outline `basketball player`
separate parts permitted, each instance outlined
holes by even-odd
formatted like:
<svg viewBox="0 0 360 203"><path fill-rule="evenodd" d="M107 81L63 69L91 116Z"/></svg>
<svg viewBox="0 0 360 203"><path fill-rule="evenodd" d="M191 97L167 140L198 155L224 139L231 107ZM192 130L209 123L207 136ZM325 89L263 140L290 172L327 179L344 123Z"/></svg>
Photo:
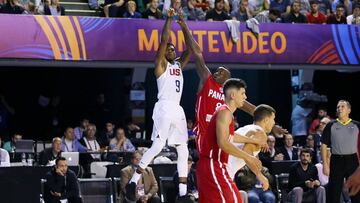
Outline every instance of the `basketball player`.
<svg viewBox="0 0 360 203"><path fill-rule="evenodd" d="M167 140L169 145L175 145L178 154L177 167L179 174L179 199L187 199L187 166L188 154L187 141L188 137L187 132L187 126L184 112L179 103L181 98L183 87L183 79L182 70L189 61L190 52L186 50L179 59L176 59L175 46L168 43L168 41L170 30L171 19L175 14L174 9L170 8L166 20L162 33L160 45L155 60L155 75L157 79L158 93L158 100L155 105L152 118L154 122L152 136L153 143L150 149L144 154L136 171L133 175L129 183L126 187L126 193L125 198L129 201L134 201L136 185L141 176L141 174L156 155L160 153Z"/></svg>
<svg viewBox="0 0 360 203"><path fill-rule="evenodd" d="M197 164L196 174L198 179L199 203L226 203L241 202L241 196L236 186L231 177L230 177L226 168L228 161L229 154L235 156L244 160L249 167L256 175L260 174L261 162L253 156L236 147L236 146L229 141L232 139L236 139L234 136L234 127L233 112L245 104L246 96L245 91L246 85L243 80L231 78L226 81L223 87L225 104L219 107L211 118L207 131L206 138L203 142L199 160Z"/></svg>
<svg viewBox="0 0 360 203"><path fill-rule="evenodd" d="M218 67L215 73L211 74L210 70L206 65L203 57L202 52L197 42L193 38L190 33L189 29L186 24L184 20L181 12L179 12L179 18L178 22L184 34L184 39L190 41L190 44L188 48L192 51L195 58L196 69L199 77L200 77L200 82L198 90L195 112L196 121L194 129L196 135L196 140L198 151L201 151L202 142L203 142L209 122L212 116L216 109L224 103L224 95L222 90L222 86L225 81L231 77L230 71L224 67ZM245 101L243 106L240 109L246 112L252 116L254 111L255 106L247 101ZM240 141L243 143L251 143L255 144L266 145L266 141L265 143L255 139L250 139L246 137L242 137ZM288 132L279 126L275 126L273 130L273 134L282 134Z"/></svg>
<svg viewBox="0 0 360 203"><path fill-rule="evenodd" d="M256 107L254 113L254 124L244 126L244 127L237 129L235 133L242 134L247 134L248 131L255 131L259 130L263 132L262 134L252 136L259 136L256 138L266 141L268 136L265 134L270 132L275 123L275 111L272 107L268 105L263 104ZM237 171L246 165L245 161L236 157L230 155L227 167L230 176L233 180ZM248 144L234 143L238 148L242 149L250 155L257 156L260 151L260 146L253 144ZM264 182L263 189L266 190L268 189L268 182L263 174L260 173L258 178L263 180L260 182Z"/></svg>

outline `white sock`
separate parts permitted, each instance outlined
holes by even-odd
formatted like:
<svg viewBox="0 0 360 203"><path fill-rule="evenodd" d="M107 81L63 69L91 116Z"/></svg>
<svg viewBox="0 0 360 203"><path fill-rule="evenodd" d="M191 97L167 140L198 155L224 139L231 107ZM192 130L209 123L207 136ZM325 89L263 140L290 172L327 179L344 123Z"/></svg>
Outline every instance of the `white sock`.
<svg viewBox="0 0 360 203"><path fill-rule="evenodd" d="M181 183L179 183L179 196L183 196L187 194L187 184Z"/></svg>
<svg viewBox="0 0 360 203"><path fill-rule="evenodd" d="M140 174L135 171L129 183L130 183L134 182L136 185L141 176L141 174Z"/></svg>

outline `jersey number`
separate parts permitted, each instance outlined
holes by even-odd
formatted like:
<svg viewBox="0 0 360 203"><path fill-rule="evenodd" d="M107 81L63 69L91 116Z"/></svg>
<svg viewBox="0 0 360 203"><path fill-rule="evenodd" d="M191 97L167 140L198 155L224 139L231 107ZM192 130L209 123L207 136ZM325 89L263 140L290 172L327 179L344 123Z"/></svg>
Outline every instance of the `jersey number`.
<svg viewBox="0 0 360 203"><path fill-rule="evenodd" d="M180 81L179 80L175 80L176 90L176 92L180 92Z"/></svg>
<svg viewBox="0 0 360 203"><path fill-rule="evenodd" d="M222 105L222 103L217 103L215 109L215 111L219 109L217 108L220 108Z"/></svg>

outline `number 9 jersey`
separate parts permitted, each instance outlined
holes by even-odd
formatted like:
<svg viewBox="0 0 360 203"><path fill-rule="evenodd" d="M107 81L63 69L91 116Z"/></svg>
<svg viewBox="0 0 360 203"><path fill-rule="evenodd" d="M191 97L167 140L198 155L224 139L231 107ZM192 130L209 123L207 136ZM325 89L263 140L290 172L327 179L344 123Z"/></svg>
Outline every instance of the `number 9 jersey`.
<svg viewBox="0 0 360 203"><path fill-rule="evenodd" d="M183 88L183 76L180 63L176 61L174 64L169 63L168 61L167 66L167 67L164 73L158 78L157 77L158 96L158 100L161 101L162 100L171 101L175 102L179 104L181 99Z"/></svg>
<svg viewBox="0 0 360 203"><path fill-rule="evenodd" d="M223 105L225 100L222 87L222 84L218 83L214 80L212 75L209 75L201 90L197 93L197 100L195 110L196 124L195 122L194 132L196 135L196 142L199 153L200 154L203 141L206 137L206 133L208 126L213 114L219 107Z"/></svg>

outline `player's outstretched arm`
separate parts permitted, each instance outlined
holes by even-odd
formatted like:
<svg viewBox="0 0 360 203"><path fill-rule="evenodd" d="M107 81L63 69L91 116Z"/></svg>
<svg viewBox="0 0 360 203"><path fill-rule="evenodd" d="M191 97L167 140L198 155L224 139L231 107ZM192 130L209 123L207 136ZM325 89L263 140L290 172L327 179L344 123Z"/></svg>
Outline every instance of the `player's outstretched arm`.
<svg viewBox="0 0 360 203"><path fill-rule="evenodd" d="M165 56L166 50L167 45L170 31L171 19L174 15L175 13L174 9L170 8L168 11L168 15L166 18L165 24L162 31L161 40L155 59L155 75L157 78L161 76L165 71L166 67L166 60Z"/></svg>
<svg viewBox="0 0 360 203"><path fill-rule="evenodd" d="M201 83L204 83L211 73L207 66L206 65L203 57L202 52L198 44L194 39L191 34L189 29L186 23L183 18L179 18L179 20L178 22L181 28L184 35L185 41L185 43L189 42L189 44L187 44L187 47L190 48L190 49L194 55L195 59L196 69L201 81Z"/></svg>
<svg viewBox="0 0 360 203"><path fill-rule="evenodd" d="M262 166L261 161L243 151L243 150L239 149L229 141L229 126L231 122L232 118L232 114L229 110L225 110L219 112L216 119L216 129L217 143L219 147L227 153L234 156L245 160L245 161L251 170L257 175L260 173Z"/></svg>
<svg viewBox="0 0 360 203"><path fill-rule="evenodd" d="M185 67L188 62L189 62L191 54L191 49L190 47L191 39L185 37L185 43L187 48L182 54L179 60L179 61L181 64L181 68L184 70ZM178 14L179 20L177 21L181 27L181 24L185 24L183 13L182 9L178 10Z"/></svg>

